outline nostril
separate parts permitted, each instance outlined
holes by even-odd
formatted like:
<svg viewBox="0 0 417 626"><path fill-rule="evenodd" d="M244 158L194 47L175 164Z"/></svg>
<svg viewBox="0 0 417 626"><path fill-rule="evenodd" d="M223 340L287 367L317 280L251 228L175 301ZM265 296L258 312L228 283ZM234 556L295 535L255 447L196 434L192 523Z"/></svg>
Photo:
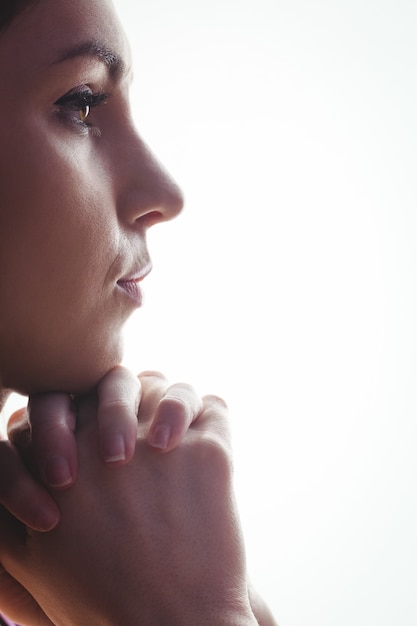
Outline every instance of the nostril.
<svg viewBox="0 0 417 626"><path fill-rule="evenodd" d="M151 211L141 216L136 219L136 223L139 223L142 227L147 228L153 227L152 226L168 219L163 212L154 210L156 211Z"/></svg>

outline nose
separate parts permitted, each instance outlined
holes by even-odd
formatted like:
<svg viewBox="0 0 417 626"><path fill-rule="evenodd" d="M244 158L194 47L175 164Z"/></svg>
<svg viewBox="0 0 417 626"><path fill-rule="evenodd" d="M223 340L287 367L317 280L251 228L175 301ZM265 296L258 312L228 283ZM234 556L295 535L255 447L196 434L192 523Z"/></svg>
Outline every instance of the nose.
<svg viewBox="0 0 417 626"><path fill-rule="evenodd" d="M127 224L136 227L149 227L156 223L173 219L181 212L184 202L182 191L134 129L117 154L118 179L120 183L118 198L118 210L120 218Z"/></svg>

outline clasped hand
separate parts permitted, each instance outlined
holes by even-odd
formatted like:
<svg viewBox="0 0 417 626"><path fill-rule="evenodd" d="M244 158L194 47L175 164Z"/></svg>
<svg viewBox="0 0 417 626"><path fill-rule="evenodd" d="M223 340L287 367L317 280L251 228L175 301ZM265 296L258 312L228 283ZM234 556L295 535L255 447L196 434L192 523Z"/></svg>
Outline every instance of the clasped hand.
<svg viewBox="0 0 417 626"><path fill-rule="evenodd" d="M151 626L158 624L204 625L257 624L249 605L243 544L233 495L230 444L224 403L211 395L200 400L188 386L169 386L159 374L142 375L141 402L135 420L124 418L125 458L117 462L121 467L104 462L96 452L98 440L102 443L111 431L115 404L99 388L98 401L92 397L79 400L75 441L73 435L75 420L64 418L60 426L65 434L62 452L75 446L70 455L72 477L71 486L54 492L54 505L60 510L60 521L51 532L39 532L17 523L4 509L1 518L0 558L3 565L0 589L0 607L13 619L29 625L136 625ZM15 425L11 431L22 452L39 463L43 444L35 443L34 449L27 445L28 428ZM37 490L50 497L36 481L25 474L20 479L32 495ZM150 444L155 438L162 448L155 450ZM31 418L39 408L32 404ZM44 478L45 465L41 465L40 473ZM10 503L14 499L6 489ZM129 414L129 404L123 406ZM171 453L160 454L161 449Z"/></svg>

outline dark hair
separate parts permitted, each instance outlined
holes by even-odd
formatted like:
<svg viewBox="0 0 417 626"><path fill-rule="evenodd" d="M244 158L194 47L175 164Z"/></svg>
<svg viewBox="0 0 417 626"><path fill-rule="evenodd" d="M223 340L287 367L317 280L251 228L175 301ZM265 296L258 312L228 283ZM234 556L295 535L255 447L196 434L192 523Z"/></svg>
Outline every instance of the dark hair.
<svg viewBox="0 0 417 626"><path fill-rule="evenodd" d="M0 0L0 30L7 28L7 27L19 13L33 2L33 0Z"/></svg>

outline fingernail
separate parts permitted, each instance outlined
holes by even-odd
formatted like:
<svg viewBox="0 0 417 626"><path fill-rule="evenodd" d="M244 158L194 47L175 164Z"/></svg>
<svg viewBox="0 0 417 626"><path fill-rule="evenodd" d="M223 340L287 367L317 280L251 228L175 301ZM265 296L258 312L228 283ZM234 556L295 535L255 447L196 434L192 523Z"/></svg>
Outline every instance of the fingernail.
<svg viewBox="0 0 417 626"><path fill-rule="evenodd" d="M166 449L170 440L171 430L170 426L166 424L158 424L154 430L151 435L149 443L153 447L161 449Z"/></svg>
<svg viewBox="0 0 417 626"><path fill-rule="evenodd" d="M67 459L61 456L49 457L45 465L44 473L46 481L51 487L64 487L70 485L73 481L71 470Z"/></svg>
<svg viewBox="0 0 417 626"><path fill-rule="evenodd" d="M124 437L120 435L114 435L103 443L103 452L105 461L109 463L114 462L121 461L126 459L126 453Z"/></svg>

